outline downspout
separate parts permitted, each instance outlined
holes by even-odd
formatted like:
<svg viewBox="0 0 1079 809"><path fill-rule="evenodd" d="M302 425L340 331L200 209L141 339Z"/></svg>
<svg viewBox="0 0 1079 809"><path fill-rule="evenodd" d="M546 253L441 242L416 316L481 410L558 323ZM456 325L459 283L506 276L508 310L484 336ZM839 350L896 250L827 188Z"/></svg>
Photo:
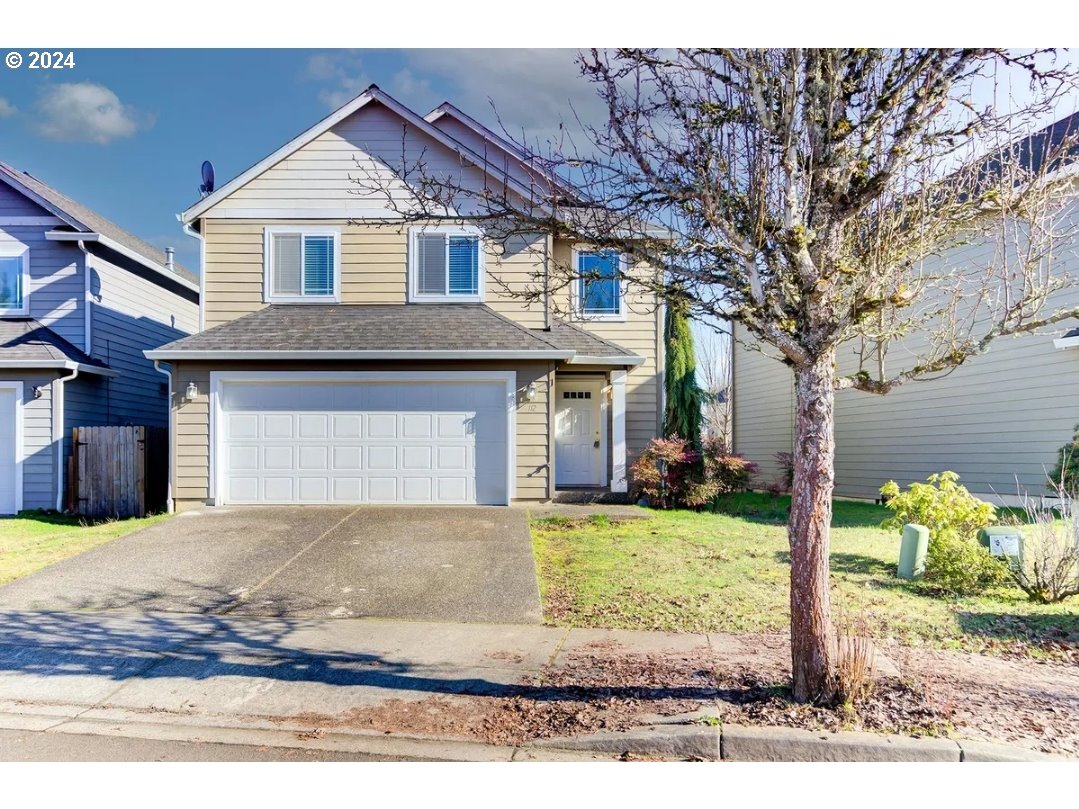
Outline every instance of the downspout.
<svg viewBox="0 0 1079 809"><path fill-rule="evenodd" d="M549 273L549 243L552 237L548 233L544 239L543 267L544 271L544 297L543 301L544 309L544 318L543 327L545 331L550 331L550 316L549 312L550 306Z"/></svg>
<svg viewBox="0 0 1079 809"><path fill-rule="evenodd" d="M174 512L173 489L173 455L172 440L173 432L172 428L173 418L173 380L171 368L167 371L161 367L160 360L154 360L154 369L168 378L168 396L167 400L169 433L169 466L167 478L166 511L170 514Z"/></svg>
<svg viewBox="0 0 1079 809"><path fill-rule="evenodd" d="M203 279L205 278L206 265L205 256L205 238L201 233L195 230L188 224L182 222L182 229L185 234L197 239L200 243L199 292L199 308L198 329L199 333L205 330L205 299Z"/></svg>
<svg viewBox="0 0 1079 809"><path fill-rule="evenodd" d="M92 355L92 343L91 332L92 326L91 305L91 290L89 253L84 240L80 239L75 243L83 254L84 298L84 341L83 350L88 355Z"/></svg>
<svg viewBox="0 0 1079 809"><path fill-rule="evenodd" d="M74 380L79 374L79 369L77 365L70 375L55 380L52 405L53 427L53 438L56 448L57 485L55 511L63 512L63 507L65 476L65 461L63 449L65 434L64 415L64 383Z"/></svg>

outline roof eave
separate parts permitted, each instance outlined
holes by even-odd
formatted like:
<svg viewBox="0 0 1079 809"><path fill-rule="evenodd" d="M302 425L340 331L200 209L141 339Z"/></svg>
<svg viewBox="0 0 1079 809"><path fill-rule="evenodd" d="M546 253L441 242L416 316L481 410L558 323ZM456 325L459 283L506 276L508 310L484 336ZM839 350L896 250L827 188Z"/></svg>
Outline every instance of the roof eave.
<svg viewBox="0 0 1079 809"><path fill-rule="evenodd" d="M57 370L77 370L81 373L87 373L110 377L117 377L121 374L110 368L84 363L80 363L73 360L8 360L0 359L0 369L18 369L29 370L34 369Z"/></svg>
<svg viewBox="0 0 1079 809"><path fill-rule="evenodd" d="M199 293L200 287L164 266L150 260L133 250L97 232L80 232L58 231L53 230L45 233L46 240L64 242L90 241L99 243L111 250L139 263L147 268L192 291Z"/></svg>
<svg viewBox="0 0 1079 809"><path fill-rule="evenodd" d="M636 367L644 364L646 358L636 355L611 356L597 355L589 355L575 354L570 359L566 360L566 364L577 365L596 365L623 366Z"/></svg>
<svg viewBox="0 0 1079 809"><path fill-rule="evenodd" d="M1067 336L1054 339L1054 346L1058 349L1062 349L1079 348L1079 335Z"/></svg>
<svg viewBox="0 0 1079 809"><path fill-rule="evenodd" d="M443 351L437 350L399 350L389 351L367 350L223 350L201 349L169 349L144 350L144 355L151 360L214 360L227 361L298 360L511 360L570 360L575 354L571 351L538 350L534 351L482 350Z"/></svg>

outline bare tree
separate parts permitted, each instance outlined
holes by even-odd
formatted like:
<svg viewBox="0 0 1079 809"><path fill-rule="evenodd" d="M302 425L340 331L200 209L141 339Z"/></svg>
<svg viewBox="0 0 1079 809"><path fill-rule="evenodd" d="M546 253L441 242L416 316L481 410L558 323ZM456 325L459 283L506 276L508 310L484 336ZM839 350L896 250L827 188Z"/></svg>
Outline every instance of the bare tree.
<svg viewBox="0 0 1079 809"><path fill-rule="evenodd" d="M496 240L540 232L622 251L634 260L625 282L646 292L683 299L694 317L713 324L724 319L739 324L754 348L770 352L792 368L795 381L795 464L789 527L793 690L796 700L830 700L836 692L836 643L829 596L829 548L834 478L834 401L840 388L885 394L906 382L943 373L986 351L1000 337L1038 330L1079 314L1079 309L1055 306L1055 294L1076 282L1054 262L1062 239L1070 237L1072 188L1062 167L1076 144L1075 132L1016 140L1075 84L1075 73L1051 52L1013 52L989 49L684 50L673 52L633 49L582 53L581 75L594 84L607 112L602 126L585 126L586 143L515 144L531 168L525 181L500 176L494 163L483 183L421 159L393 168L417 192L405 202L388 193L389 203L412 221L469 218ZM575 268L543 260L529 289L504 292L539 301L574 282ZM1029 100L1014 108L1006 97L976 106L978 91L1002 71L1023 75ZM931 271L931 262L961 245L981 242L991 246L977 263ZM891 370L885 360L888 346L900 344L914 359ZM841 350L853 346L862 354L860 368L840 370ZM378 177L362 171L354 178L369 194ZM579 192L568 192L560 176L573 181Z"/></svg>
<svg viewBox="0 0 1079 809"><path fill-rule="evenodd" d="M704 432L706 436L720 440L725 446L730 446L731 432L732 405L731 394L732 385L731 366L731 340L730 335L713 327L699 342L699 357L698 368L701 385L705 395L704 410Z"/></svg>

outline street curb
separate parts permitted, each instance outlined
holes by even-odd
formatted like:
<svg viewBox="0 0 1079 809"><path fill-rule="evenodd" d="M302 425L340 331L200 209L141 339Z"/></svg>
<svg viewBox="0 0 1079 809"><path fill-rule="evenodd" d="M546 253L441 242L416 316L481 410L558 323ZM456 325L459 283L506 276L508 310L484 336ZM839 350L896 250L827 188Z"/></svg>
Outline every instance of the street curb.
<svg viewBox="0 0 1079 809"><path fill-rule="evenodd" d="M94 709L62 710L60 706L49 706L43 711L0 711L0 728L77 735L114 736L154 740L246 745L352 753L414 761L483 762L547 761L551 762L610 761L626 755L660 759L760 762L926 762L933 761L962 762L1064 761L1070 760L1008 745L961 739L940 739L853 732L813 731L781 727L689 724L650 725L624 731L542 739L518 746L499 746L479 742L357 730L322 731L284 724L274 727L241 723L225 725L202 722L172 722L161 716L141 716L125 710L110 709L108 716L94 715Z"/></svg>
<svg viewBox="0 0 1079 809"><path fill-rule="evenodd" d="M814 731L781 727L725 724L721 727L654 725L619 733L608 732L588 735L547 739L531 743L533 747L582 751L589 750L611 754L630 754L663 758L694 758L717 761L766 762L955 762L1071 761L1065 758L1008 745L961 739L949 739L853 732Z"/></svg>

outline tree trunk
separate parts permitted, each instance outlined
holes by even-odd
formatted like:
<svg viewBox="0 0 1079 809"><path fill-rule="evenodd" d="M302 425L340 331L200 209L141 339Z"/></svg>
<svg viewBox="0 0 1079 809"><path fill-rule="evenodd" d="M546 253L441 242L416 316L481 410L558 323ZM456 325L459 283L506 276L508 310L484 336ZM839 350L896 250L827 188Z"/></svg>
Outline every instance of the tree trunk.
<svg viewBox="0 0 1079 809"><path fill-rule="evenodd" d="M810 364L796 370L794 461L794 476L789 525L789 540L791 552L791 580L790 589L792 665L794 698L800 702L827 702L835 696L836 646L830 604L829 581L830 529L834 480L834 350L829 350Z"/></svg>

